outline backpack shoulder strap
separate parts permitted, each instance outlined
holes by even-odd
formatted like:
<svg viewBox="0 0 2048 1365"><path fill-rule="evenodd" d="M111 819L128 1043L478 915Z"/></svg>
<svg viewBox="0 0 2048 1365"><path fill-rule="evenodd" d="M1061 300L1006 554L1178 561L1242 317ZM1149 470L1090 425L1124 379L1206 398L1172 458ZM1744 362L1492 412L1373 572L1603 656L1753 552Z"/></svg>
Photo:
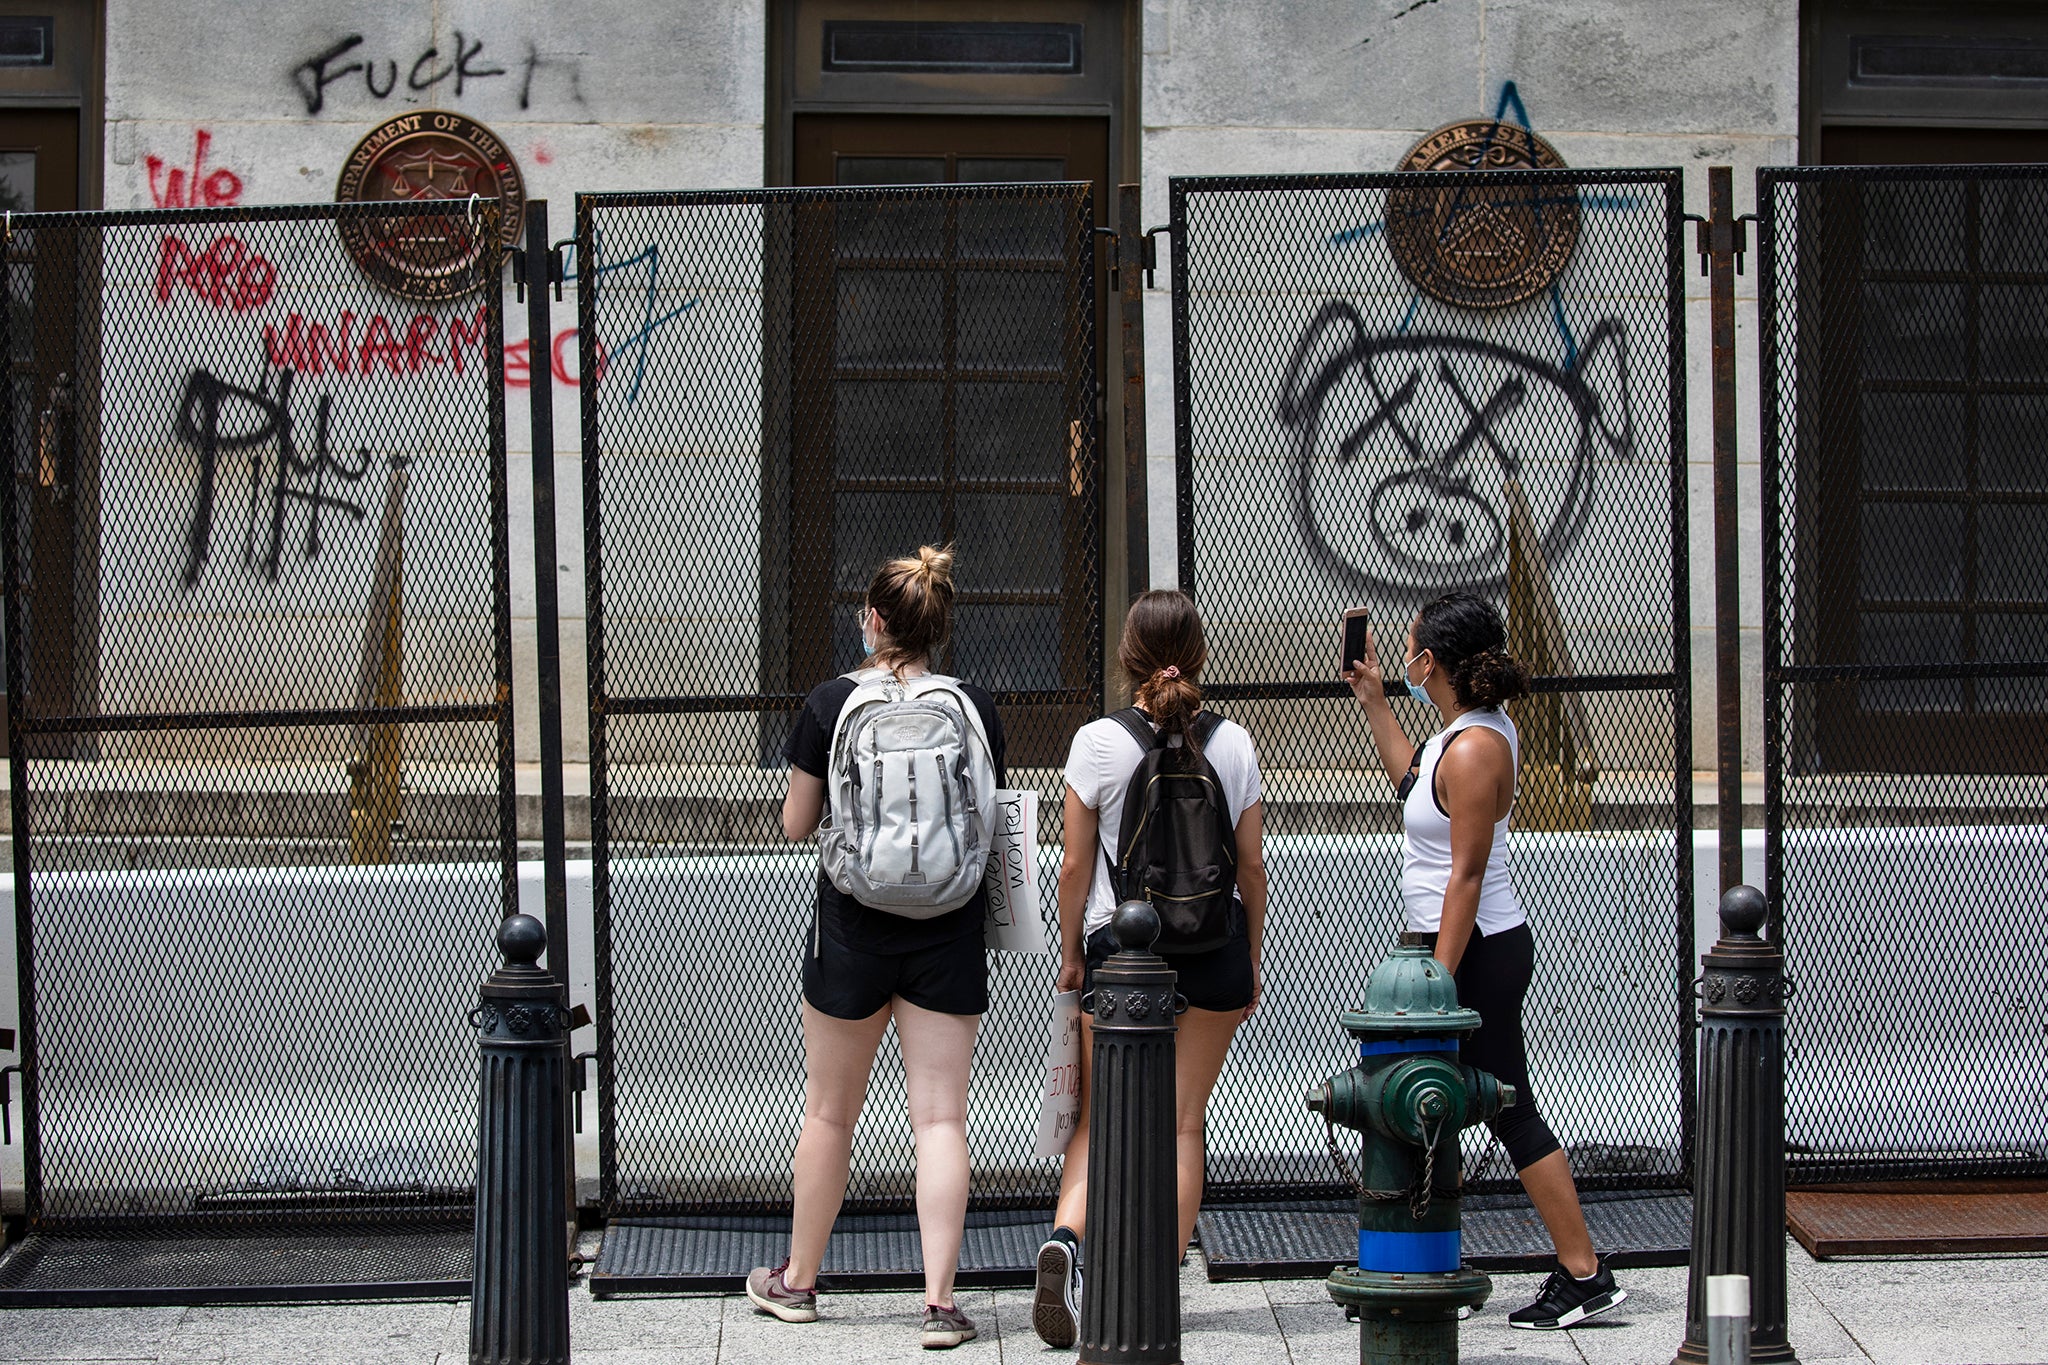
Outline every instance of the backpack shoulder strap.
<svg viewBox="0 0 2048 1365"><path fill-rule="evenodd" d="M964 690L959 679L948 675L928 674L908 681L905 690L907 697L917 698L936 693L943 693L950 696L967 721L972 731L986 753L992 749L978 708Z"/></svg>
<svg viewBox="0 0 2048 1365"><path fill-rule="evenodd" d="M1223 722L1225 718L1211 711L1204 710L1198 712L1192 719L1189 725L1189 729L1198 745L1206 747L1210 739Z"/></svg>
<svg viewBox="0 0 2048 1365"><path fill-rule="evenodd" d="M1105 718L1118 722L1139 745L1142 750L1148 752L1161 746L1161 739L1139 708L1132 706L1114 712Z"/></svg>

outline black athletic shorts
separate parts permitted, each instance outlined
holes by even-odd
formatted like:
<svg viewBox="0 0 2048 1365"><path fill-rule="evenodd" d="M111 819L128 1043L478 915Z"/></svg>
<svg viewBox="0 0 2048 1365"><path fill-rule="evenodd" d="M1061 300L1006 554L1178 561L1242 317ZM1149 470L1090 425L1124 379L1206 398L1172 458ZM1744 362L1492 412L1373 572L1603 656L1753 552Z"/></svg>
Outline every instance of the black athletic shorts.
<svg viewBox="0 0 2048 1365"><path fill-rule="evenodd" d="M1241 1011L1254 1001L1254 974L1248 937L1240 925L1229 942L1220 948L1193 954L1161 953L1161 957L1179 974L1176 989L1192 1007L1217 1012ZM1086 990L1093 990L1095 970L1118 948L1111 927L1104 925L1085 939Z"/></svg>
<svg viewBox="0 0 2048 1365"><path fill-rule="evenodd" d="M822 1013L850 1021L869 1018L896 996L929 1011L974 1017L986 1012L988 1003L986 950L979 922L973 932L929 946L899 951L871 952L849 947L836 938L831 927L812 926L803 943L803 993L805 1000Z"/></svg>

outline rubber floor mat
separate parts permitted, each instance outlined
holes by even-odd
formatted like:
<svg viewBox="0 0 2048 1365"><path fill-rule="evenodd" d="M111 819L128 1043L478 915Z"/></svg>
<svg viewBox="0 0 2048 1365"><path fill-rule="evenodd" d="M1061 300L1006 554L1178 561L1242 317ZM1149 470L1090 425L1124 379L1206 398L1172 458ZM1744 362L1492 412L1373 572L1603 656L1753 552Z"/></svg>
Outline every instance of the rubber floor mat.
<svg viewBox="0 0 2048 1365"><path fill-rule="evenodd" d="M1334 1265L1357 1263L1358 1225L1355 1203L1287 1202L1204 1208L1197 1226L1211 1280L1323 1277ZM1691 1199L1683 1193L1626 1196L1582 1195L1582 1205L1593 1240L1614 1268L1686 1265L1691 1233ZM1487 1271L1538 1271L1554 1265L1554 1252L1540 1221L1526 1200L1516 1195L1473 1196L1463 1201L1463 1258L1469 1264Z"/></svg>
<svg viewBox="0 0 2048 1365"><path fill-rule="evenodd" d="M474 1235L470 1222L399 1229L351 1229L290 1233L242 1234L214 1232L202 1237L79 1236L36 1234L9 1248L0 1260L0 1307L48 1307L106 1305L180 1305L458 1298L469 1294Z"/></svg>
<svg viewBox="0 0 2048 1365"><path fill-rule="evenodd" d="M2029 1181L2030 1188L2000 1189L1976 1186L1967 1191L1937 1189L1922 1191L1836 1189L1788 1192L1788 1223L1794 1236L1815 1257L1897 1254L1944 1255L1977 1252L2048 1252L2048 1187Z"/></svg>
<svg viewBox="0 0 2048 1365"><path fill-rule="evenodd" d="M622 1218L609 1223L589 1285L593 1296L670 1292L738 1292L752 1267L779 1264L788 1252L789 1220L785 1217ZM916 1220L912 1215L841 1216L829 1242L819 1280L822 1289L843 1291L922 1287L922 1260ZM968 1287L1019 1287L1031 1284L1037 1250L1051 1229L1050 1210L972 1214L968 1219L956 1283Z"/></svg>

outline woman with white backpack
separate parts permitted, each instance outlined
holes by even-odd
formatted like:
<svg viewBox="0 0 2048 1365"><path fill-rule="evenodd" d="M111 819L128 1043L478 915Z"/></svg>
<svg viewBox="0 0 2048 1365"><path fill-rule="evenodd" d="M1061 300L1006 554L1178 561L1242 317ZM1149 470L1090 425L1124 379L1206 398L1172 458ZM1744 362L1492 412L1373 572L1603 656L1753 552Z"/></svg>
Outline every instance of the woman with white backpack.
<svg viewBox="0 0 2048 1365"><path fill-rule="evenodd" d="M1003 780L1004 738L993 700L985 689L931 672L953 629L952 551L926 546L877 570L859 618L868 665L811 691L783 749L792 767L782 822L790 840L821 839L815 919L805 934L802 1014L806 1072L803 1124L793 1163L793 1222L788 1255L781 1266L753 1270L746 1291L755 1308L788 1323L817 1320L816 1277L849 1177L852 1143L875 1053L892 1019L901 1049L916 1153L916 1196L925 1278L922 1346L945 1349L975 1338L977 1327L954 1303L953 1282L964 1232L970 1173L965 1128L970 1064L979 1020L987 1005L983 878L996 789Z"/></svg>
<svg viewBox="0 0 2048 1365"><path fill-rule="evenodd" d="M1235 1031L1256 1009L1268 885L1262 851L1263 808L1258 759L1246 729L1201 709L1199 674L1206 660L1205 633L1193 601L1180 591L1154 590L1133 600L1116 652L1135 705L1083 726L1074 737L1065 770L1064 853L1057 889L1063 952L1058 989L1085 989L1116 946L1109 925L1120 900L1147 899L1161 912L1162 932L1155 949L1175 970L1188 1008L1180 1018L1175 1051L1178 1247L1188 1246L1204 1188L1204 1114ZM1038 1252L1033 1308L1034 1329L1049 1346L1068 1348L1077 1340L1087 1188L1091 1039L1083 1036L1080 1087L1083 1109L1065 1154L1054 1232Z"/></svg>

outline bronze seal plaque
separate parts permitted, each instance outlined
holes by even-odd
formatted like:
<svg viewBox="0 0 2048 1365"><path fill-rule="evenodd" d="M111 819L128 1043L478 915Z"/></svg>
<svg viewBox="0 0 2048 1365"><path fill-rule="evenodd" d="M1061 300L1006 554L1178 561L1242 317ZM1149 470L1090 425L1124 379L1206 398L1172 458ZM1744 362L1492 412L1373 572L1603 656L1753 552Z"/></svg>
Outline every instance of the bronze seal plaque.
<svg viewBox="0 0 2048 1365"><path fill-rule="evenodd" d="M421 110L389 118L360 141L347 160L336 187L338 202L363 203L469 199L472 194L497 199L502 242L515 247L523 226L524 186L518 166L501 140L480 122L443 110ZM448 300L473 292L487 283L477 266L484 246L468 216L388 217L350 215L339 222L341 238L351 256L378 286L405 297L429 301Z"/></svg>
<svg viewBox="0 0 2048 1365"><path fill-rule="evenodd" d="M1444 302L1469 308L1497 308L1520 302L1546 289L1562 273L1575 244L1580 220L1576 187L1562 181L1498 186L1469 185L1388 190L1386 202L1386 232L1395 261L1417 288ZM1547 142L1522 126L1494 120L1470 120L1447 125L1424 138L1409 152L1399 168L1404 171L1563 169L1563 160Z"/></svg>

